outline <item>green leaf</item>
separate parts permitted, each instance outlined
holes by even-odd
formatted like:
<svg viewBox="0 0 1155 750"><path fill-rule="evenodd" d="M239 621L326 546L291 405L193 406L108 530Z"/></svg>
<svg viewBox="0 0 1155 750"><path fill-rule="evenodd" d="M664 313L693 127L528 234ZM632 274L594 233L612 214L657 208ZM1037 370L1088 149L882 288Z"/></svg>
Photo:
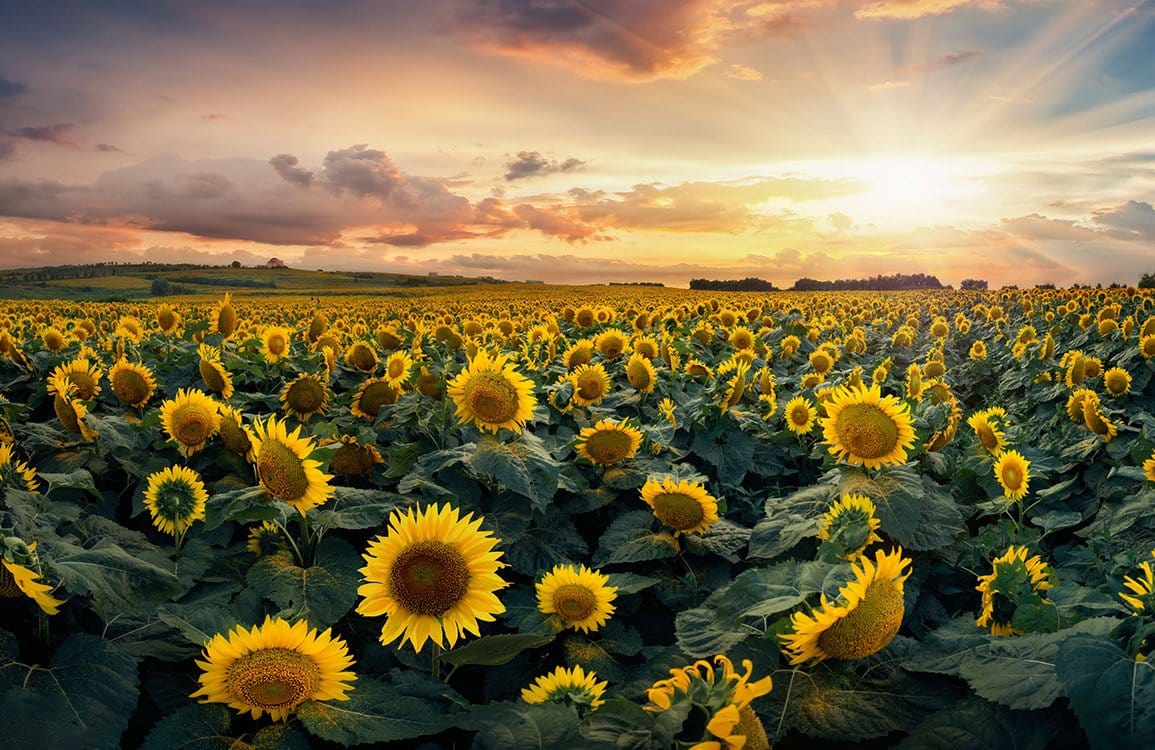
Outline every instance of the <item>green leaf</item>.
<svg viewBox="0 0 1155 750"><path fill-rule="evenodd" d="M842 491L864 494L870 497L875 504L881 530L908 549L922 551L939 549L950 545L959 534L965 531L962 514L953 500L948 489L937 484L929 477L917 475L908 464L884 470L872 478L856 471L843 476Z"/></svg>
<svg viewBox="0 0 1155 750"><path fill-rule="evenodd" d="M232 716L229 708L219 704L202 704L194 703L185 706L162 718L150 732L140 750L230 750L235 747L235 741L228 733Z"/></svg>
<svg viewBox="0 0 1155 750"><path fill-rule="evenodd" d="M688 540L688 546L701 549L717 555L730 562L738 562L737 554L747 543L751 535L751 530L743 527L727 519L721 518L710 529L700 536L691 536Z"/></svg>
<svg viewBox="0 0 1155 750"><path fill-rule="evenodd" d="M14 663L5 664L0 679L12 687L0 698L0 736L7 748L83 747L92 748L119 748L121 737L136 706L139 693L139 681L136 660L118 651L105 640L86 634L74 634L60 645L47 667L28 667Z"/></svg>
<svg viewBox="0 0 1155 750"><path fill-rule="evenodd" d="M992 748L1014 748L1018 750L1045 750L1053 744L1054 736L1046 718L1036 713L1018 712L982 700L971 698L931 715L899 744L899 750L988 750Z"/></svg>
<svg viewBox="0 0 1155 750"><path fill-rule="evenodd" d="M666 532L653 532L654 517L650 512L641 510L622 513L609 525L599 542L599 547L594 556L594 564L601 565L635 562L669 558L676 556L679 550L679 544L675 538Z"/></svg>
<svg viewBox="0 0 1155 750"><path fill-rule="evenodd" d="M77 469L64 473L39 473L38 477L49 484L45 495L63 489L76 489L81 490L98 499L102 497L94 482L91 473L85 469Z"/></svg>
<svg viewBox="0 0 1155 750"><path fill-rule="evenodd" d="M558 488L560 465L544 448L540 439L527 432L522 434L520 441L515 443L504 443L492 436L483 436L466 462L473 472L491 476L503 488L530 499L538 510L545 510Z"/></svg>
<svg viewBox="0 0 1155 750"><path fill-rule="evenodd" d="M300 568L287 551L262 558L250 569L247 579L250 586L259 594L283 609L280 616L290 620L307 620L312 627L325 628L334 624L351 609L356 599L356 590L360 581L358 571L362 564L361 558L348 542L333 536L327 536L318 547L314 564L308 568Z"/></svg>
<svg viewBox="0 0 1155 750"><path fill-rule="evenodd" d="M477 707L473 712L474 718L472 724L479 729L472 746L478 750L557 750L561 748L579 748L584 746L577 713L573 706L549 702L541 704L509 703L495 703Z"/></svg>
<svg viewBox="0 0 1155 750"><path fill-rule="evenodd" d="M525 650L542 647L554 641L554 635L523 634L502 634L484 637L444 653L444 660L456 666L476 665L487 666L499 666L507 663Z"/></svg>
<svg viewBox="0 0 1155 750"><path fill-rule="evenodd" d="M735 625L718 621L714 611L706 608L693 608L676 613L675 622L678 646L687 654L694 658L703 658L725 652L748 637L751 633L741 630Z"/></svg>
<svg viewBox="0 0 1155 750"><path fill-rule="evenodd" d="M400 694L389 685L371 677L359 676L345 701L305 702L298 708L297 715L308 732L322 739L338 743L347 747L370 742L380 743L411 739L436 734L456 724L456 718L451 715L444 715L438 705L426 700Z"/></svg>
<svg viewBox="0 0 1155 750"><path fill-rule="evenodd" d="M228 522L237 522L268 521L277 518L281 511L262 487L258 486L210 495L206 505L205 530L211 531Z"/></svg>
<svg viewBox="0 0 1155 750"><path fill-rule="evenodd" d="M98 610L107 619L121 612L144 614L154 611L157 606L182 590L179 580L175 574L126 551L115 544L102 539L94 548L86 549L72 545L58 545L53 548L52 567L60 575L68 591L89 594Z"/></svg>
<svg viewBox="0 0 1155 750"><path fill-rule="evenodd" d="M728 429L712 439L704 433L697 432L691 447L692 451L715 467L719 481L725 485L739 485L750 467L755 451L755 445L750 436L738 429Z"/></svg>
<svg viewBox="0 0 1155 750"><path fill-rule="evenodd" d="M653 715L635 702L619 698L608 700L584 720L582 727L582 733L591 750L646 750L655 746Z"/></svg>
<svg viewBox="0 0 1155 750"><path fill-rule="evenodd" d="M1141 748L1150 746L1151 737L1155 734L1155 666L1148 662L1138 662L1131 658L1111 640L1090 635L1076 635L1066 640L1056 651L1056 670L1062 689L1086 734L1092 748Z"/></svg>
<svg viewBox="0 0 1155 750"><path fill-rule="evenodd" d="M615 587L619 596L636 593L660 583L662 579L626 572L621 573L609 573L609 585Z"/></svg>
<svg viewBox="0 0 1155 750"><path fill-rule="evenodd" d="M382 526L393 510L407 506L407 501L403 496L379 490L368 490L345 487L335 487L333 497L322 506L310 511L310 520L317 528L354 530L372 528Z"/></svg>

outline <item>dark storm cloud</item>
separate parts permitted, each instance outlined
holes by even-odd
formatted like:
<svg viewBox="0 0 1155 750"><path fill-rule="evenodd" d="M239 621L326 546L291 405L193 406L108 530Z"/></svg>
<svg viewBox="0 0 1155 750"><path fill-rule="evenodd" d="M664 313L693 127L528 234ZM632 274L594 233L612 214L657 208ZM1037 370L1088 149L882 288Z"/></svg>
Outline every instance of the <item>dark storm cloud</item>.
<svg viewBox="0 0 1155 750"><path fill-rule="evenodd" d="M54 143L59 145L76 146L77 144L70 134L74 127L74 123L58 123L50 125L21 127L11 130L5 131L7 135L14 137L33 141Z"/></svg>
<svg viewBox="0 0 1155 750"><path fill-rule="evenodd" d="M536 151L520 151L516 156L505 164L507 171L504 176L505 180L509 181L557 173L568 173L577 171L585 167L586 163L581 160L571 157L561 161L547 157Z"/></svg>
<svg viewBox="0 0 1155 750"><path fill-rule="evenodd" d="M297 157L289 154L278 154L270 159L269 163L280 177L286 181L306 188L312 183L313 175L311 171L298 167L299 161Z"/></svg>

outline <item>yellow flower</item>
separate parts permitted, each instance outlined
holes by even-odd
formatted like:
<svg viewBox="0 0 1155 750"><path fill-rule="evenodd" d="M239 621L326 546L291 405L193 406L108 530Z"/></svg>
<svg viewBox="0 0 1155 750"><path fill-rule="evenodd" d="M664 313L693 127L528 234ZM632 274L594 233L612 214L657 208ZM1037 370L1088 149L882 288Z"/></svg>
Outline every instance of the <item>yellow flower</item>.
<svg viewBox="0 0 1155 750"><path fill-rule="evenodd" d="M248 429L243 426L241 413L233 407L219 402L217 408L220 419L218 433L226 447L233 452L251 462L256 460L253 450L253 438Z"/></svg>
<svg viewBox="0 0 1155 750"><path fill-rule="evenodd" d="M400 391L407 380L414 361L407 351L400 350L393 352L385 361L385 377L395 390Z"/></svg>
<svg viewBox="0 0 1155 750"><path fill-rule="evenodd" d="M263 624L247 630L239 625L226 635L217 633L204 646L203 659L196 662L203 672L199 678L200 688L190 696L208 703L223 703L240 712L259 718L267 712L273 720L284 720L306 701L346 700L357 675L350 670L354 662L343 639L332 635L330 628L320 633L303 619L292 625L284 619L267 616Z"/></svg>
<svg viewBox="0 0 1155 750"><path fill-rule="evenodd" d="M457 417L459 424L473 422L478 428L496 433L503 427L520 433L528 419L532 418L536 402L533 392L533 383L518 372L505 355L498 355L491 359L486 352L480 351L466 369L449 383L447 392L457 406Z"/></svg>
<svg viewBox="0 0 1155 750"><path fill-rule="evenodd" d="M179 389L175 398L166 400L162 403L160 413L163 428L169 437L169 442L177 442L180 453L187 457L193 455L204 447L207 440L219 430L220 418L215 401L199 391L193 390Z"/></svg>
<svg viewBox="0 0 1155 750"><path fill-rule="evenodd" d="M63 377L67 378L75 387L75 396L83 401L90 401L101 392L100 381L103 375L101 368L95 362L91 362L88 358L82 357L63 365L57 366L49 379L48 391L50 395L57 395L53 383Z"/></svg>
<svg viewBox="0 0 1155 750"><path fill-rule="evenodd" d="M509 585L496 573L504 564L498 561L503 553L493 550L499 540L480 530L483 519L474 520L472 513L461 517L458 509L447 504L442 507L431 505L422 510L394 511L390 517L388 533L371 541L364 557L367 565L360 569L366 582L357 589L362 599L356 610L369 617L385 616L380 637L381 644L409 641L419 653L427 639L436 645L453 647L465 633L480 635L479 621L492 621L505 610L495 593Z"/></svg>
<svg viewBox="0 0 1155 750"><path fill-rule="evenodd" d="M839 555L841 559L853 562L861 556L866 547L875 542L881 541L881 537L876 533L881 523L875 515L876 509L874 503L867 496L856 494L846 494L834 503L822 518L817 537L824 542L835 541L841 551Z"/></svg>
<svg viewBox="0 0 1155 750"><path fill-rule="evenodd" d="M1155 358L1155 333L1141 336L1139 343L1139 349L1142 355L1147 359Z"/></svg>
<svg viewBox="0 0 1155 750"><path fill-rule="evenodd" d="M144 494L144 502L151 515L154 526L163 533L179 537L198 520L204 519L208 494L198 474L193 470L183 467L171 467L151 474L147 479L147 488Z"/></svg>
<svg viewBox="0 0 1155 750"><path fill-rule="evenodd" d="M265 422L254 421L253 448L260 483L270 495L295 507L301 514L326 502L332 495L334 490L329 483L332 477L321 470L321 462L308 458L316 446L312 440L300 436L301 426L288 433L285 423L271 414Z"/></svg>
<svg viewBox="0 0 1155 750"><path fill-rule="evenodd" d="M676 536L689 533L704 533L719 519L716 499L707 492L703 484L686 480L675 481L672 476L665 476L660 480L650 477L641 489L641 497L652 510L656 518Z"/></svg>
<svg viewBox="0 0 1155 750"><path fill-rule="evenodd" d="M36 470L23 461L16 460L13 454L13 447L10 443L0 442L0 497L3 496L2 486L6 485L33 492L37 491L38 482Z"/></svg>
<svg viewBox="0 0 1155 750"><path fill-rule="evenodd" d="M48 385L49 391L55 394L53 398L53 404L54 412L64 428L70 433L79 435L87 442L91 442L97 438L97 432L88 425L84 419L88 412L86 405L76 396L76 387L67 375L51 375Z"/></svg>
<svg viewBox="0 0 1155 750"><path fill-rule="evenodd" d="M573 403L580 406L587 406L600 403L610 391L611 385L610 376L602 364L578 365L569 376L574 392L572 399Z"/></svg>
<svg viewBox="0 0 1155 750"><path fill-rule="evenodd" d="M329 467L334 474L353 477L366 477L371 476L374 466L385 462L375 445L369 443L362 445L356 438L349 436L341 436L338 440L341 444L331 457ZM323 441L323 444L329 444L334 441Z"/></svg>
<svg viewBox="0 0 1155 750"><path fill-rule="evenodd" d="M377 354L369 344L363 341L358 341L351 345L345 353L345 361L347 365L364 373L371 373L377 368L379 361Z"/></svg>
<svg viewBox="0 0 1155 750"><path fill-rule="evenodd" d="M1103 374L1104 384L1107 390L1112 396L1117 397L1125 395L1129 393L1132 379L1130 374L1123 368L1115 367L1108 370Z"/></svg>
<svg viewBox="0 0 1155 750"><path fill-rule="evenodd" d="M992 635L999 636L1017 635L1022 632L1012 628L1011 619L1019 599L1028 596L1037 596L1039 592L1051 588L1050 570L1038 554L1029 558L1027 546L1010 546L1006 552L992 562L992 573L984 576L978 576L976 590L982 594L981 611L976 621L976 626L990 628ZM1024 586L1021 590L1013 587L1007 581Z"/></svg>
<svg viewBox="0 0 1155 750"><path fill-rule="evenodd" d="M212 313L210 321L209 334L218 334L227 339L236 331L238 320L236 311L232 304L231 293L226 293Z"/></svg>
<svg viewBox="0 0 1155 750"><path fill-rule="evenodd" d="M1106 416L1100 407L1100 402L1097 395L1093 398L1085 398L1083 402L1083 416L1086 427L1094 433L1104 437L1106 442L1110 442L1117 434L1117 425Z"/></svg>
<svg viewBox="0 0 1155 750"><path fill-rule="evenodd" d="M167 305L162 305L155 311L155 318L158 328L165 333L170 333L176 330L180 323L181 317L173 308Z"/></svg>
<svg viewBox="0 0 1155 750"><path fill-rule="evenodd" d="M263 332L261 338L261 347L260 351L266 362L273 364L288 356L291 348L291 331L285 327L277 326L268 326Z"/></svg>
<svg viewBox="0 0 1155 750"><path fill-rule="evenodd" d="M603 696L608 683L604 681L597 683L597 675L592 671L587 672L578 664L575 668L556 667L552 673L538 677L530 687L524 688L521 692L522 700L530 704L544 703L549 701L572 702L580 706L587 706L591 709L596 709L604 703Z"/></svg>
<svg viewBox="0 0 1155 750"><path fill-rule="evenodd" d="M1143 462L1143 469L1145 477L1148 481L1155 482L1155 452L1153 452L1151 456Z"/></svg>
<svg viewBox="0 0 1155 750"><path fill-rule="evenodd" d="M914 442L914 429L908 406L892 396L883 397L878 386L850 389L842 387L834 388L832 401L825 405L827 415L822 421L825 442L829 443L829 453L853 466L862 466L869 468L901 464L907 460L906 449L912 447Z"/></svg>
<svg viewBox="0 0 1155 750"><path fill-rule="evenodd" d="M1007 445L1005 434L1001 428L1000 420L1005 418L1005 410L999 407L989 409L977 412L968 418L968 425L972 427L981 445L990 453L995 456L999 456Z"/></svg>
<svg viewBox="0 0 1155 750"><path fill-rule="evenodd" d="M258 558L281 551L284 547L283 531L274 523L265 521L249 530L246 548Z"/></svg>
<svg viewBox="0 0 1155 750"><path fill-rule="evenodd" d="M722 750L726 749L769 750L770 745L764 728L750 704L754 699L768 694L772 688L771 678L767 677L751 682L753 663L749 660L743 660L744 673L739 674L725 656L717 654L712 661L700 660L689 666L671 669L669 678L657 681L646 691L649 702L645 709L652 713L660 713L670 710L676 702L691 701L705 711L707 716L704 729L692 746L690 750ZM683 732L687 725L683 721Z"/></svg>
<svg viewBox="0 0 1155 750"><path fill-rule="evenodd" d="M318 375L302 373L294 380L286 384L283 388L280 395L280 402L284 411L303 422L309 420L312 416L325 412L329 402L329 389L324 380Z"/></svg>
<svg viewBox="0 0 1155 750"><path fill-rule="evenodd" d="M636 390L642 393L651 393L654 389L657 376L654 366L649 359L639 352L635 351L628 360L626 367L627 379Z"/></svg>
<svg viewBox="0 0 1155 750"><path fill-rule="evenodd" d="M111 389L121 402L135 408L143 407L155 392L156 385L153 373L144 365L129 362L122 359L109 370L109 380Z"/></svg>
<svg viewBox="0 0 1155 750"><path fill-rule="evenodd" d="M628 348L629 344L628 338L620 331L613 329L605 330L595 338L594 343L595 347L606 359L611 360L618 358Z"/></svg>
<svg viewBox="0 0 1155 750"><path fill-rule="evenodd" d="M813 429L817 415L817 411L812 401L804 396L796 396L785 405L784 414L787 428L792 432L799 435L809 434Z"/></svg>
<svg viewBox="0 0 1155 750"><path fill-rule="evenodd" d="M1124 585L1132 594L1120 593L1119 596L1137 613L1143 612L1149 605L1151 595L1155 589L1155 572L1149 562L1144 561L1139 564L1142 574L1140 578L1133 578L1129 576L1124 576Z"/></svg>
<svg viewBox="0 0 1155 750"><path fill-rule="evenodd" d="M56 615L64 601L51 596L52 587L42 582L43 578L37 569L38 563L35 553L35 542L16 552L9 546L0 562L0 598L15 598L23 595L31 599L48 615ZM5 559L10 556L23 558L25 564Z"/></svg>
<svg viewBox="0 0 1155 750"><path fill-rule="evenodd" d="M609 585L609 577L582 565L578 567L558 564L535 585L539 611L547 615L553 615L560 628L571 628L587 633L599 630L616 610L613 603L617 595L617 588Z"/></svg>
<svg viewBox="0 0 1155 750"><path fill-rule="evenodd" d="M602 419L592 427L582 428L575 446L578 454L593 463L605 466L611 466L634 456L640 446L642 438L642 433L630 425L628 421L616 422L610 419Z"/></svg>
<svg viewBox="0 0 1155 750"><path fill-rule="evenodd" d="M234 387L231 375L221 362L220 351L216 348L202 343L198 348L199 359L198 370L205 385L209 390L227 400L234 394Z"/></svg>
<svg viewBox="0 0 1155 750"><path fill-rule="evenodd" d="M589 339L582 339L578 340L567 349L562 356L563 363L567 369L573 369L580 366L589 364L592 358L594 351L594 343Z"/></svg>
<svg viewBox="0 0 1155 750"><path fill-rule="evenodd" d="M667 421L672 428L677 429L677 422L674 402L670 398L666 397L658 405L658 409L663 418Z"/></svg>
<svg viewBox="0 0 1155 750"><path fill-rule="evenodd" d="M797 612L791 616L792 633L780 636L792 666L809 661L819 662L828 658L848 660L865 658L879 651L891 642L901 626L904 613L903 584L910 573L904 570L910 563L899 548L888 553L878 550L873 563L866 555L851 566L855 578L840 589L839 599L832 603L822 596L821 608L810 614Z"/></svg>
<svg viewBox="0 0 1155 750"><path fill-rule="evenodd" d="M1030 476L1029 468L1030 464L1021 453L1011 450L1001 453L994 466L994 473L1008 498L1014 500L1020 500L1027 494Z"/></svg>

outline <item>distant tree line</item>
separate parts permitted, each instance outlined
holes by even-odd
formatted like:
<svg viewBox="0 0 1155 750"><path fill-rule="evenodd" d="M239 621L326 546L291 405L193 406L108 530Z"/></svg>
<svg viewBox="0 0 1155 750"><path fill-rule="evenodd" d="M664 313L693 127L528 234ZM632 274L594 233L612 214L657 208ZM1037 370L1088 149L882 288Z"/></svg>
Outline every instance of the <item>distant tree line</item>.
<svg viewBox="0 0 1155 750"><path fill-rule="evenodd" d="M888 276L878 275L869 278L857 279L841 279L830 281L821 281L805 277L800 279L791 287L791 291L891 291L941 289L945 288L935 276L919 273L914 274L896 274Z"/></svg>
<svg viewBox="0 0 1155 750"><path fill-rule="evenodd" d="M645 281L621 282L612 281L607 284L613 286L635 286L658 287L665 287L664 283L660 282ZM691 283L691 288L695 288L692 286L693 281Z"/></svg>
<svg viewBox="0 0 1155 750"><path fill-rule="evenodd" d="M759 292L780 291L772 283L760 278L749 277L739 280L690 279L689 288L695 290L726 291L752 291Z"/></svg>
<svg viewBox="0 0 1155 750"><path fill-rule="evenodd" d="M961 281L960 284L960 289L966 291L984 291L988 289L989 285L986 280L969 278Z"/></svg>

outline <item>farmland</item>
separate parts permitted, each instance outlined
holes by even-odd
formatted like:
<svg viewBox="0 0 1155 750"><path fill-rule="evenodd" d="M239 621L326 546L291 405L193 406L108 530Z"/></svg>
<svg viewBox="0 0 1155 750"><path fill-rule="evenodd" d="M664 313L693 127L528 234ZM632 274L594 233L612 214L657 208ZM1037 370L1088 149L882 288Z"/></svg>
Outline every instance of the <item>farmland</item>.
<svg viewBox="0 0 1155 750"><path fill-rule="evenodd" d="M717 293L658 288L502 285L414 288L378 280L387 297L314 275L269 271L277 289L213 288L209 272L179 271L165 277L198 294L148 299L150 281L133 275L119 301L16 299L0 300L0 597L0 727L10 747L350 747L369 743L469 747L886 747L1142 747L1155 729L1155 639L1155 299L1147 289L1062 289L885 293Z"/></svg>

